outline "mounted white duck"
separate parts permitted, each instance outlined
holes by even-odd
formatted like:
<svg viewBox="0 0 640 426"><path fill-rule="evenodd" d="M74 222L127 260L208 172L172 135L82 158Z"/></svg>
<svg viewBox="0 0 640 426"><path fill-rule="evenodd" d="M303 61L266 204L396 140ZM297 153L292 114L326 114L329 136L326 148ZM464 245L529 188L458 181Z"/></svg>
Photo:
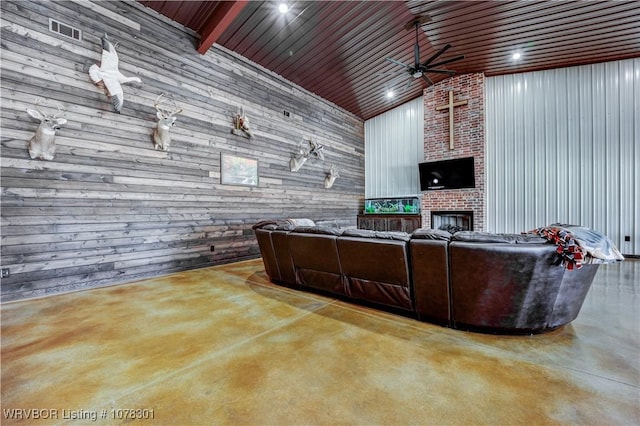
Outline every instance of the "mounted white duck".
<svg viewBox="0 0 640 426"><path fill-rule="evenodd" d="M123 94L122 84L133 82L141 83L141 79L137 77L126 77L120 73L118 67L119 60L114 46L110 41L106 33L102 39L102 56L100 66L96 64L92 65L89 69L89 74L94 83L98 84L102 82L105 92L111 99L114 112L120 113L122 108L124 99Z"/></svg>

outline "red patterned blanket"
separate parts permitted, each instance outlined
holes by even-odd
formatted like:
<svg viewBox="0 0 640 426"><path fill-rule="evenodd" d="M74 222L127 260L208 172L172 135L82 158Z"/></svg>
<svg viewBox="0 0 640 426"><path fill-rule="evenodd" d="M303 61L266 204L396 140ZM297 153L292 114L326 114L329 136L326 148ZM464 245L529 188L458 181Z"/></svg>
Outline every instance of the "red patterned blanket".
<svg viewBox="0 0 640 426"><path fill-rule="evenodd" d="M608 237L594 230L584 227L569 225L553 224L548 226L535 229L526 233L538 235L557 245L557 251L559 255L559 263L562 263L569 270L582 267L583 264L598 263L609 263L624 260L624 257L615 246Z"/></svg>

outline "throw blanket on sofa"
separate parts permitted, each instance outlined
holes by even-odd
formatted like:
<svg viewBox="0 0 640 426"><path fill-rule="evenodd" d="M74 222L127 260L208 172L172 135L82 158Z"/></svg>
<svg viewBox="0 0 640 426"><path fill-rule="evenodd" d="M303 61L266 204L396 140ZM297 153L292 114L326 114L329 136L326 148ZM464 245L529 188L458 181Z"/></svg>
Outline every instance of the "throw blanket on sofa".
<svg viewBox="0 0 640 426"><path fill-rule="evenodd" d="M557 251L560 257L559 261L568 269L580 268L583 264L598 263L610 263L625 259L608 237L594 230L584 227L569 225L553 224L548 226L535 229L526 233L538 235L557 245Z"/></svg>

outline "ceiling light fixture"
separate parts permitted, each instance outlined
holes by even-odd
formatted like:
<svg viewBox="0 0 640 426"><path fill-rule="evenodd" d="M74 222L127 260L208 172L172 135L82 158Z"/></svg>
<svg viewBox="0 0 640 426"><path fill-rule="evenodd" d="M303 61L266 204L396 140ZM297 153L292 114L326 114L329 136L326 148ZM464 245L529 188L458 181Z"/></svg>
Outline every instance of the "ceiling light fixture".
<svg viewBox="0 0 640 426"><path fill-rule="evenodd" d="M512 54L512 59L516 61L522 58L520 57L522 56L520 52L516 52Z"/></svg>
<svg viewBox="0 0 640 426"><path fill-rule="evenodd" d="M283 14L286 14L289 10L289 8L287 4L285 3L281 3L278 8L279 12Z"/></svg>
<svg viewBox="0 0 640 426"><path fill-rule="evenodd" d="M394 96L394 92L391 90L387 91L387 95L386 93L387 98L393 98Z"/></svg>

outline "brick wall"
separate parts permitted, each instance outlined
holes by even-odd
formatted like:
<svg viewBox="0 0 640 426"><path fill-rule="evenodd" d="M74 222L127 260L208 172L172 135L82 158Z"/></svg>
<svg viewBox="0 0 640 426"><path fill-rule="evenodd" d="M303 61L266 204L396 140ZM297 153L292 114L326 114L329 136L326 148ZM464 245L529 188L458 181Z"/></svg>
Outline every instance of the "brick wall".
<svg viewBox="0 0 640 426"><path fill-rule="evenodd" d="M431 211L473 211L474 230L482 232L485 228L485 170L484 83L484 74L478 73L453 76L425 89L423 96L424 100L425 127L424 132L424 161L434 161L474 156L476 189L463 189L432 191L423 192L422 205L423 227L431 228ZM454 150L449 150L449 110L436 111L436 107L448 104L450 90L454 91L454 101L467 100L467 104L454 108Z"/></svg>

